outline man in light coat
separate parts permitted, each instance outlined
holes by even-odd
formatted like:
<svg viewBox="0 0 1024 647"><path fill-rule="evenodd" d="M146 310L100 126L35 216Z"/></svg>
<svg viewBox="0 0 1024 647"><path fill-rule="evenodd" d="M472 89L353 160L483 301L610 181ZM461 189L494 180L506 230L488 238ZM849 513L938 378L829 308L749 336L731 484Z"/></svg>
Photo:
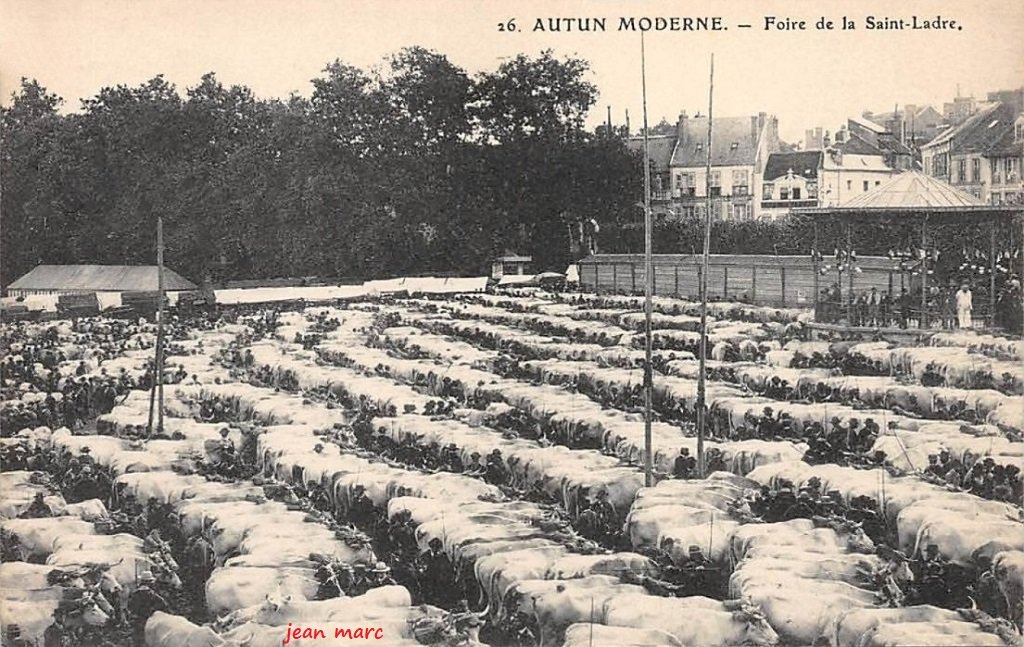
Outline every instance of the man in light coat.
<svg viewBox="0 0 1024 647"><path fill-rule="evenodd" d="M972 297L972 293L967 283L963 283L956 295L956 305L959 329L968 329L972 327L972 312L973 308Z"/></svg>

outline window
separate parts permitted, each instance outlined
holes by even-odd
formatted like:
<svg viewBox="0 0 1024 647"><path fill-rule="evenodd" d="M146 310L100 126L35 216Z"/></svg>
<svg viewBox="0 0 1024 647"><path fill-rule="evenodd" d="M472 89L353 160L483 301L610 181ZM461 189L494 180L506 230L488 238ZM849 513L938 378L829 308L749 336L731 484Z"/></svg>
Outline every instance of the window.
<svg viewBox="0 0 1024 647"><path fill-rule="evenodd" d="M875 181L875 186L880 186L881 182L878 180Z"/></svg>
<svg viewBox="0 0 1024 647"><path fill-rule="evenodd" d="M869 183L866 179L862 184L863 184L863 191L866 192L868 191L869 187Z"/></svg>
<svg viewBox="0 0 1024 647"><path fill-rule="evenodd" d="M793 200L800 200L801 198L801 189L798 187L793 187L791 196Z"/></svg>
<svg viewBox="0 0 1024 647"><path fill-rule="evenodd" d="M1019 181L1019 175L1018 158L1006 158L1005 163L1007 182L1014 181Z"/></svg>
<svg viewBox="0 0 1024 647"><path fill-rule="evenodd" d="M762 193L763 199L771 199L773 192L773 185L770 183L764 183L762 189Z"/></svg>
<svg viewBox="0 0 1024 647"><path fill-rule="evenodd" d="M710 185L713 187L721 187L721 171L711 171L711 178Z"/></svg>
<svg viewBox="0 0 1024 647"><path fill-rule="evenodd" d="M971 181L976 183L980 181L980 158L973 158L971 166Z"/></svg>
<svg viewBox="0 0 1024 647"><path fill-rule="evenodd" d="M783 200L788 200L790 191L789 187L781 187L780 190L780 199Z"/></svg>
<svg viewBox="0 0 1024 647"><path fill-rule="evenodd" d="M962 183L967 181L966 166L966 160L959 160L957 166L957 176L958 180Z"/></svg>
<svg viewBox="0 0 1024 647"><path fill-rule="evenodd" d="M750 185L751 174L744 170L742 171L732 171L732 191L734 196L745 196L748 191L747 187Z"/></svg>
<svg viewBox="0 0 1024 647"><path fill-rule="evenodd" d="M852 182L851 180L847 180L847 190L851 190L852 192Z"/></svg>
<svg viewBox="0 0 1024 647"><path fill-rule="evenodd" d="M693 196L695 193L696 184L695 179L695 175L692 173L681 173L677 175L677 189L680 191L681 195L688 196Z"/></svg>
<svg viewBox="0 0 1024 647"><path fill-rule="evenodd" d="M816 199L818 191L817 184L814 182L807 182L807 194L808 199Z"/></svg>
<svg viewBox="0 0 1024 647"><path fill-rule="evenodd" d="M694 218L696 214L696 211L693 205L683 206L682 211L684 218Z"/></svg>
<svg viewBox="0 0 1024 647"><path fill-rule="evenodd" d="M733 210L733 215L734 219L739 220L747 220L750 216L750 212L748 204L744 203L739 203L734 205Z"/></svg>
<svg viewBox="0 0 1024 647"><path fill-rule="evenodd" d="M721 192L721 188L722 187L713 185L710 189L710 195L713 197L720 197L722 193Z"/></svg>

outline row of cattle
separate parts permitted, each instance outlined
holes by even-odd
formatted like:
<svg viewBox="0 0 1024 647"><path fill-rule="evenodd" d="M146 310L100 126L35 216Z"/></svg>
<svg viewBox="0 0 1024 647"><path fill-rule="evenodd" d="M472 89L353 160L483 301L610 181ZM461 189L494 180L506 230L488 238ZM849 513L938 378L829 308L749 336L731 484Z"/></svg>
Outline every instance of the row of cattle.
<svg viewBox="0 0 1024 647"><path fill-rule="evenodd" d="M869 406L888 407L895 405L910 413L931 418L954 409L958 416L987 420L1008 431L1020 433L1024 411L1024 396L1006 394L993 389L958 388L907 383L905 379L885 375L865 376L837 375L833 369L790 368L796 355L828 355L838 351L832 343L792 340L772 351L773 342L716 338L712 330L712 346L717 342L736 345L740 361L707 360L708 371L716 378L747 385L757 391L763 390L773 378L783 379L794 397L811 397L822 387L827 387L842 399L858 399ZM586 360L607 366L640 367L644 360L643 351L627 347L580 343L561 343L546 335L531 334L519 328L484 322L424 316L418 313L405 313L402 319L421 328L442 334L469 337L488 335L499 341L499 346L527 358L542 359ZM454 350L445 347L451 340L425 337L417 327L388 330L397 347L415 347L435 356L452 355ZM668 374L695 379L698 366L693 354L684 350L674 351L655 351L654 357ZM457 348L453 354L469 363L494 364L499 354L495 351L481 351L470 346ZM759 354L765 357L767 365L753 361ZM431 348L430 344L442 344L437 348ZM852 346L855 353L860 345Z"/></svg>
<svg viewBox="0 0 1024 647"><path fill-rule="evenodd" d="M174 413L191 413L206 397L230 397L243 403L239 410L259 421L273 423L258 438L258 452L265 471L285 480L326 484L337 507L344 511L356 485L363 485L372 501L391 517L405 509L412 514L421 548L436 536L461 568L473 570L482 588L497 595L513 586L522 594L523 610L537 619L549 642L566 631L570 641L584 632L571 624L589 618L591 599L596 599L603 617L607 608L620 628L587 627L585 635L595 634L595 644L630 644L649 639L654 629L635 612L640 595L644 604L662 603L638 586L622 583L617 575L625 570L648 573L654 567L646 558L630 553L588 556L570 554L561 540L536 525L550 514L538 505L519 502L490 502L481 499L501 500L500 491L477 480L454 474L425 474L328 452L318 453L311 448L321 438L313 432L334 425L331 410L287 394L241 384L208 384L202 387L180 386L175 389ZM746 621L747 614L726 608L723 603L706 599L699 601L662 601L676 603L675 612L661 615L661 626L682 632L678 620L689 610L700 608L707 618L686 630L711 632L720 626L734 634L757 626L770 633L770 627ZM513 579L510 575L513 566L541 554L555 559L541 576ZM274 600L280 609L303 608L294 600L284 603ZM658 634L665 644L677 644L679 638ZM261 604L260 620L267 620L267 603ZM711 643L732 644L720 636ZM602 596L615 603L609 607L601 603ZM277 618L297 618L279 611ZM502 599L493 599L496 610Z"/></svg>
<svg viewBox="0 0 1024 647"><path fill-rule="evenodd" d="M186 403L181 406L181 413L186 414L194 413L196 403L207 397L213 396L220 397L234 393L233 397L246 399L247 409L255 413L260 412L270 420L274 420L273 416L279 416L279 409L292 412L297 415L289 415L288 420L294 425L306 426L311 425L317 428L323 427L325 412L321 407L318 411L316 405L302 405L296 398L291 398L289 406L278 398L288 398L276 393L272 399L265 391L248 394L235 393L235 389L239 389L240 385L226 385L222 387L217 386L197 387L183 387L178 391L187 399L191 398L193 403ZM383 405L382 411L390 411L405 410L407 404L411 404L419 411L425 411L425 404L433 399L423 396L418 398L414 397L417 393L407 388L395 389L394 381L378 378L369 378L364 375L345 375L341 381L346 384L338 390L351 394L363 395L364 399L373 398ZM584 591L590 586L595 587L603 591L606 587L633 586L620 583L615 584L606 580L594 579L589 579L601 574L588 573L587 577L579 578L581 581L559 591L555 590L556 595L551 599L546 607L543 603L538 608L535 595L530 595L531 612L537 613L537 608L541 610L540 616L552 619L546 623L553 631L557 631L560 627L564 626L563 617L570 619L577 617L572 615L573 604L570 600L586 600ZM315 470L316 461L321 458L309 447L297 449L296 453L302 454L301 461L290 463L285 463L278 467L272 467L280 476L291 479L295 477L296 467L300 467L299 474L303 474L302 478L306 478L306 466L314 468L310 473L320 478L321 480L325 478L325 472ZM401 484L394 486L391 479L400 477L389 473L385 479L386 486L376 488L375 502L382 504L389 504L396 498L393 494L400 492L404 494L406 488L423 487L417 479L403 474L400 478ZM299 430L293 427L279 430L281 451L285 452L289 448L295 449L296 445L290 440L297 436ZM609 606L605 603L596 613L606 620L610 617L613 621L621 616L613 613L609 616L607 612L628 608L624 606L618 607L613 604ZM267 357L261 356L260 360L267 360L268 365L272 362L276 367L280 362L280 358L284 357L278 349L269 348ZM625 589L616 592L615 597L605 599L610 600L628 601L629 598L618 596L627 594L631 595L641 593L630 589ZM300 371L312 371L315 364L311 355L301 359L303 363ZM137 421L145 409L142 405L144 400L133 401L136 410L130 418ZM736 625L738 630L746 631L760 624L750 621L751 614L748 614L748 620L743 624ZM570 627L567 635L572 639L572 637L582 635L587 628ZM516 565L528 559L526 554L533 554L537 551L527 550L525 554L517 555ZM336 499L343 508L346 494L351 490L344 489ZM309 379L308 384L313 387L325 384L314 376ZM561 595L571 588L578 593L577 598ZM443 520L445 515L442 511L442 527L439 533L446 533L447 524ZM421 479L433 482L439 480L437 474ZM213 375L205 372L203 381L209 383ZM694 609L699 608L694 600L685 608ZM469 530L465 530L466 536L470 536L478 529L474 527ZM269 455L261 450L261 455L269 456L270 462L274 463L273 452ZM450 540L447 545L451 551L457 542ZM323 369L340 375L344 372L334 369ZM506 536L503 528L499 531L495 531L495 535ZM363 357L362 368L367 368L367 358ZM446 491L440 498L445 499L452 495ZM658 613L663 622L668 616L664 613ZM674 611L678 614L684 607L676 606ZM407 422L415 422L418 428L422 423L415 419ZM637 423L636 418L628 421L635 427ZM364 386L358 386L353 390L351 384L364 384ZM402 416L406 418L423 418L423 416ZM451 511L448 518L454 518L455 511ZM261 442L271 434L269 433L261 437ZM488 516L494 511L488 510L484 516ZM507 560L497 559L500 563L505 564ZM419 515L416 520L423 521L423 516ZM425 502L415 501L416 506ZM480 438L480 443L484 442L487 438ZM676 631L683 631L683 628L675 628ZM119 413L128 414L127 409ZM720 604L711 601L706 604ZM222 375L216 375L223 379L227 378ZM380 390L390 385L390 389ZM467 431L459 427L459 432ZM498 438L495 434L490 434L493 438ZM336 492L332 484L331 491ZM162 483L164 479L162 478L157 481ZM588 580L585 585L581 580ZM278 353L274 357L272 351ZM562 399L566 392L562 391ZM425 417L423 422L429 422ZM629 644L624 641L619 644ZM466 384L473 384L469 380ZM486 492L484 496L491 496ZM485 577L481 581L490 579ZM475 493L478 498L480 493ZM277 421L283 420L279 417ZM564 400L562 408L564 410ZM547 541L551 539L543 538ZM515 537L514 532L511 536ZM544 568L547 568L546 562ZM358 469L362 469L361 465ZM460 500L457 496L456 500ZM583 604L579 606L587 606Z"/></svg>
<svg viewBox="0 0 1024 647"><path fill-rule="evenodd" d="M391 420L382 420L381 428L389 431L396 440L405 437L422 438L426 444L432 442L444 443L452 440L458 444L465 439L465 430L460 429L454 430L450 426L442 423L418 424L414 429L410 429L406 435L402 435L402 430L417 419L417 416L402 416L399 421ZM842 483L851 483L854 487L846 489L845 496L849 499L868 490L856 487L856 476L878 478L875 474L833 466L826 466L841 470L842 474L831 474L827 479L830 488L838 486ZM902 497L908 496L935 495L946 492L931 485L924 493L915 490L915 485L909 480L894 480L888 486L897 502L903 501ZM374 366L378 369L382 366L388 370L389 374L396 369L395 361L373 364L382 357L371 353L367 358L364 349L347 352L335 350L345 355L356 364L367 370ZM1002 535L1004 543L993 541L990 547L989 557L1000 551L992 547L1004 548L1015 545L1015 533L1019 533L1019 525L1013 522L999 526L996 532L997 536ZM941 497L932 496L910 511L919 513L928 511L934 506L938 505L940 510L947 501L940 501ZM1012 513L1013 509L1009 506L1000 506L998 510L992 508L991 512L993 516L987 519L977 518L975 522L983 523L996 520L999 513L1006 514ZM949 546L942 547L963 560L965 550L961 541L960 545L955 542ZM971 524L966 524L957 529L961 535L955 538L973 540L967 528ZM677 541L676 546L685 545L693 536L675 537ZM999 564L1012 563L1012 555L1003 555L997 560ZM896 514L900 509L897 504L886 508L889 514ZM678 520L676 514L666 515L668 520ZM406 379L415 380L416 376L411 373L405 375ZM963 501L977 501L975 497L965 496ZM882 502L885 502L885 485L882 484ZM728 532L723 528L721 537L729 537ZM909 552L913 552L916 547L903 547ZM428 376L422 366L418 368L424 376ZM798 478L797 482L801 483L810 476L804 475L802 480ZM925 540L930 541L936 537L926 535ZM872 498L877 498L878 494L876 489ZM920 545L921 537L917 537L916 543ZM970 550L966 553L973 556L974 551ZM437 429L441 429L449 433L440 433ZM808 467L799 462L797 466ZM703 528L697 535L703 534ZM402 362L398 361L399 369ZM930 529L935 530L934 524ZM294 366L288 370L295 370ZM908 524L903 524L905 529ZM916 485L928 485L920 483ZM632 536L637 537L634 532Z"/></svg>

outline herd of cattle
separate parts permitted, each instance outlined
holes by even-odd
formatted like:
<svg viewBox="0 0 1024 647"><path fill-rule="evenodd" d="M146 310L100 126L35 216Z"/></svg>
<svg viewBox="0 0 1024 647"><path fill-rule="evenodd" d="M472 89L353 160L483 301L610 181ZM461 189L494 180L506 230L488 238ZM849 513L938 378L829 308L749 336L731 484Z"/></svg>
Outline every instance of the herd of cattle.
<svg viewBox="0 0 1024 647"><path fill-rule="evenodd" d="M543 645L1005 645L1020 640L1024 539L1021 500L990 500L925 475L928 457L943 450L967 467L989 458L995 466L1018 466L1024 453L1024 343L969 333L936 333L929 346L907 347L883 341L854 344L803 341L806 312L713 303L707 400L712 437L705 444L715 470L704 479L671 479L681 449L696 454L696 304L656 298L653 448L658 485L643 487L643 415L636 407L642 375L643 318L633 297L542 294L507 296L477 294L439 299L374 300L280 313L269 331L259 313L196 328L175 342L168 369L192 378L166 387L165 435L138 438L147 423L151 394L136 389L85 430L3 429L5 445L20 444L61 458L87 451L114 483L111 500L68 504L31 470L2 474L2 529L21 546L22 560L0 564L0 620L28 644L41 643L68 584L52 584L51 570L103 566L103 587L131 593L151 560L138 536L106 533L108 513L129 501L169 503L182 536L209 541L212 562L200 584L209 624L157 610L144 626L148 647L281 645L288 625L367 630L342 643L429 644L424 627L450 610L419 603L405 586L386 585L356 596L319 599L315 570L324 560L371 567L385 557L316 515L268 496L268 483L326 492L331 518L343 519L363 490L383 520L410 517L420 551L439 539L459 578L474 583L482 629L443 635L445 641L472 645L510 617L528 618ZM873 576L889 566L894 550L912 562L934 544L943 560L974 576L986 569L997 583L1004 619L974 610L925 605L893 606ZM801 489L811 482L849 502L862 497L875 502L887 547L855 524L817 518L765 523L750 512L749 502L756 492ZM870 449L885 452L885 463L871 467L803 462L808 429L870 418L883 430ZM659 596L643 581L660 577L659 550L681 565L698 545L726 582L727 595ZM195 469L228 427L228 437L258 468L257 480L227 479ZM464 472L423 469L365 451L384 441L429 452L456 451ZM608 502L619 537L587 545L572 527L600 499ZM785 433L751 437L766 407L787 420ZM100 604L77 610L77 623L103 626L111 616ZM56 517L18 519L39 492ZM499 456L507 478L497 484L483 478L485 457ZM118 362L140 376L146 371L146 351L132 350ZM75 333L60 329L71 372L80 365ZM53 335L48 324L23 326L20 335ZM211 403L218 403L225 419L205 422ZM367 424L370 435L348 433L355 420Z"/></svg>

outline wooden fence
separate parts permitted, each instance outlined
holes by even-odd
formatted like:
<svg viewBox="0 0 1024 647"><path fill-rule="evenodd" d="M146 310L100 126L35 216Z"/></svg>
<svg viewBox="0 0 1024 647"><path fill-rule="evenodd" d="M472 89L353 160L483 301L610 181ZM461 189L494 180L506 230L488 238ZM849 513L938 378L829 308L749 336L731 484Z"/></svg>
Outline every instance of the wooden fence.
<svg viewBox="0 0 1024 647"><path fill-rule="evenodd" d="M742 255L714 254L709 258L708 298L738 300L765 305L812 308L815 303L815 295L840 280L839 274L833 269L820 274L810 256ZM642 254L598 254L579 261L580 282L584 290L602 293L642 294L644 290L645 270ZM701 256L686 254L656 254L654 258L653 293L660 296L698 297L701 266ZM843 294L868 292L873 286L880 292L895 296L901 293L901 277L892 260L884 257L863 257L856 262L861 272L844 272L841 278ZM903 275L902 280L907 289L911 290L910 275ZM820 266L834 265L830 259L825 259Z"/></svg>

